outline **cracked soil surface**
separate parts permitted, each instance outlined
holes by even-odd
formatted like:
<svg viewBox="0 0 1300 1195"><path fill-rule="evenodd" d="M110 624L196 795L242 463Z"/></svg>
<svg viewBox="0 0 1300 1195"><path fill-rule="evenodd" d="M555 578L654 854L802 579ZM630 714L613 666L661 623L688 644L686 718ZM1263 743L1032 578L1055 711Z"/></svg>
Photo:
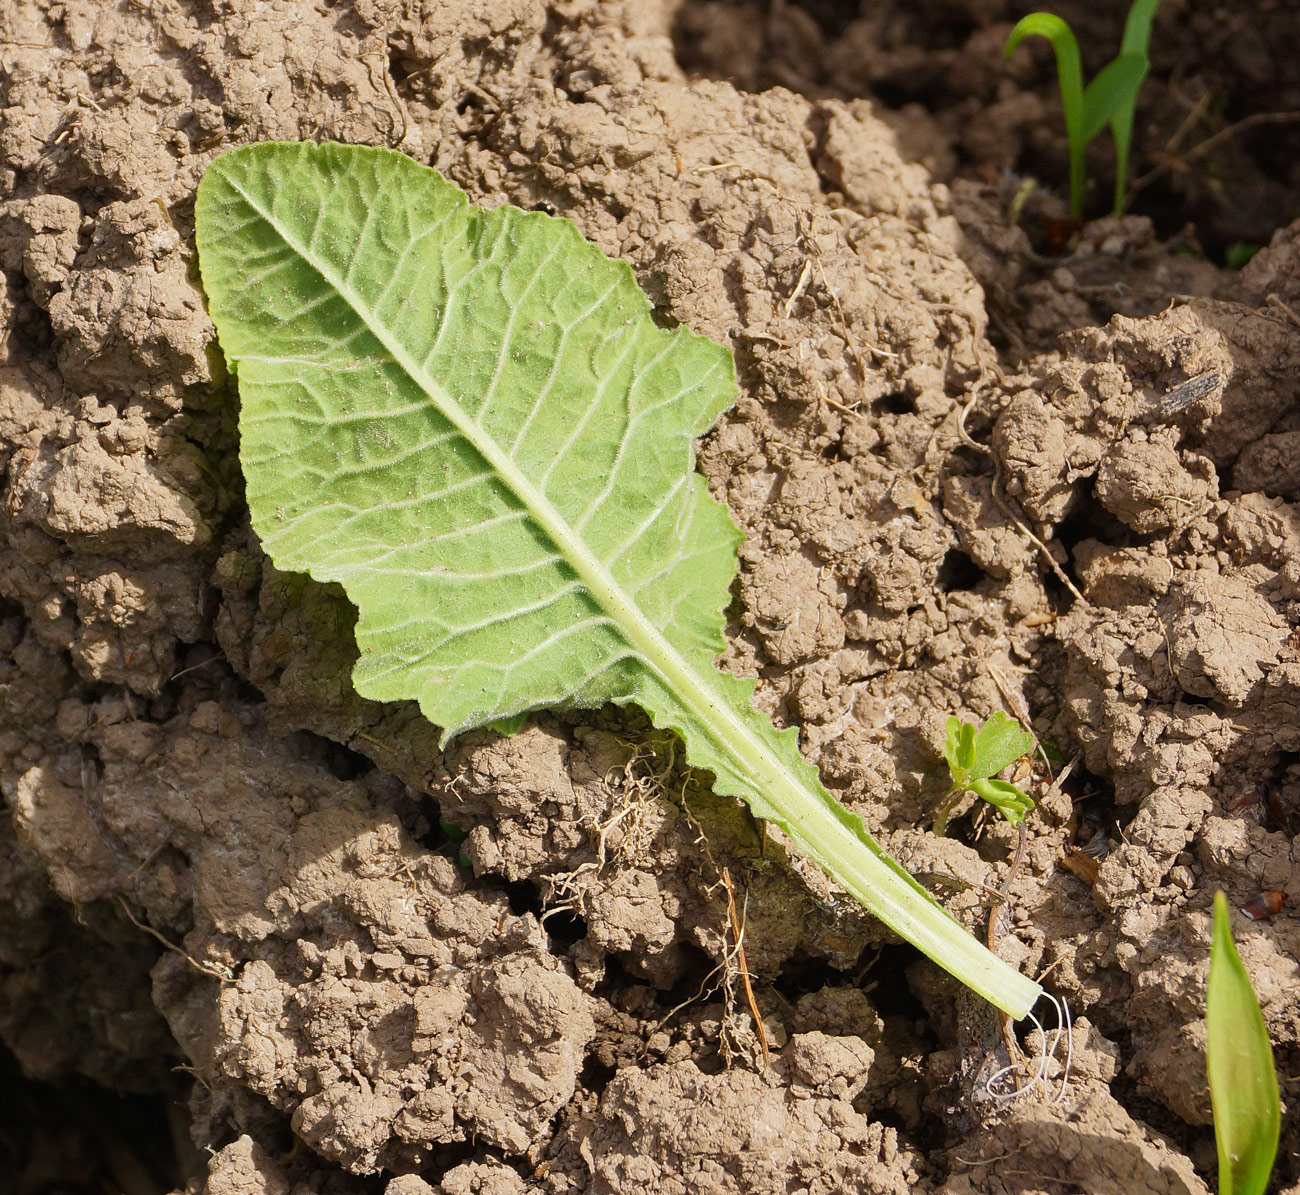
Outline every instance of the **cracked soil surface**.
<svg viewBox="0 0 1300 1195"><path fill-rule="evenodd" d="M212 1195L683 1195L687 1194L1203 1195L1215 1180L1202 1018L1212 893L1270 915L1236 918L1237 943L1262 1001L1288 1111L1300 1101L1300 244L1296 127L1278 119L1190 151L1172 135L1218 113L1195 96L1227 88L1229 116L1300 108L1300 8L1279 1L1232 42L1213 3L1167 0L1148 101L1167 148L1137 163L1156 214L1094 221L1053 252L1051 196L1012 213L1022 169L1062 176L1050 76L1030 53L1003 67L1000 46L1021 7L999 0L853 6L656 0L10 0L0 16L0 1024L10 1091L0 1158L22 1194L120 1189ZM248 527L237 458L236 407L196 279L193 190L214 155L244 141L302 138L392 146L436 167L484 204L546 205L633 269L661 315L735 348L741 399L700 444L700 468L745 532L723 667L758 679L757 699L891 851L963 920L1075 1010L1068 1085L1049 1031L1009 1039L997 1016L890 935L731 800L717 798L636 715L610 709L535 718L514 738L474 732L443 749L413 706L362 701L350 687L352 609L337 591L273 569ZM1037 799L1019 867L1016 831L965 804L942 839L927 829L944 789L943 723L1000 711L1021 719L1076 768L1063 786L1028 768L1021 781ZM1287 1115L1274 1190L1300 1192L1300 1122ZM1081 35L1109 44L1121 20L1079 5ZM1262 242L1244 270L1214 264L1215 245ZM735 946L742 918L751 1007ZM1051 1086L1013 1094L1038 1068Z"/></svg>

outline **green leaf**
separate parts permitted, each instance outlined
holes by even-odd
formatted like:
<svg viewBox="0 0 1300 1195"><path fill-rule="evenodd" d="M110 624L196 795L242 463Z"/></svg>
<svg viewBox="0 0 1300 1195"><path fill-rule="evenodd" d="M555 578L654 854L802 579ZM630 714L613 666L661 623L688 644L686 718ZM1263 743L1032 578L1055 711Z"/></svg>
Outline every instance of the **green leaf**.
<svg viewBox="0 0 1300 1195"><path fill-rule="evenodd" d="M943 752L947 761L954 786L962 788L967 787L976 758L975 751L975 738L976 728L973 724L960 722L955 716L949 715L946 724L946 738L943 748Z"/></svg>
<svg viewBox="0 0 1300 1195"><path fill-rule="evenodd" d="M1259 243L1244 241L1235 241L1227 245L1225 252L1225 269L1234 270L1242 270L1262 247Z"/></svg>
<svg viewBox="0 0 1300 1195"><path fill-rule="evenodd" d="M1021 728L1020 724L1001 711L997 711L983 723L974 736L974 758L970 768L970 775L974 779L994 776L1032 750L1036 741L1034 736Z"/></svg>
<svg viewBox="0 0 1300 1195"><path fill-rule="evenodd" d="M458 842L462 841L469 836L466 831L459 827L447 821L445 818L439 817L438 824L441 830L452 840Z"/></svg>
<svg viewBox="0 0 1300 1195"><path fill-rule="evenodd" d="M1222 892L1215 895L1209 974L1206 993L1206 1061L1218 1153L1220 1195L1263 1195L1271 1173L1280 1135L1280 1103L1271 1045L1262 1013L1233 941L1227 902Z"/></svg>
<svg viewBox="0 0 1300 1195"><path fill-rule="evenodd" d="M1039 12L1026 15L1013 28L1004 49L1004 57L1009 57L1023 40L1030 36L1042 36L1048 40L1054 51L1069 151L1070 167L1070 203L1072 216L1083 218L1085 151L1089 139L1085 134L1084 89L1081 57L1076 37L1066 22L1054 14Z"/></svg>
<svg viewBox="0 0 1300 1195"><path fill-rule="evenodd" d="M1037 744L1037 750L1041 752L1048 762L1060 764L1067 762L1067 756L1059 749L1049 742L1039 740Z"/></svg>
<svg viewBox="0 0 1300 1195"><path fill-rule="evenodd" d="M1021 18L1013 28L1004 47L1004 58L1008 58L1028 36L1040 36L1048 40L1059 55L1062 47L1068 54L1070 43L1074 44L1074 51L1077 55L1077 40L1070 27L1064 19L1054 14L1043 12L1036 12Z"/></svg>
<svg viewBox="0 0 1300 1195"><path fill-rule="evenodd" d="M1128 101L1117 108L1111 119L1111 126L1116 158L1114 197L1112 213L1117 218L1122 216L1127 192L1130 151L1138 94L1147 71L1148 52L1152 23L1160 0L1134 0L1127 16L1121 47L1121 56L1135 56L1142 59L1144 67Z"/></svg>
<svg viewBox="0 0 1300 1195"><path fill-rule="evenodd" d="M774 822L875 915L975 990L1018 1018L1033 1005L1040 987L985 950L870 838L859 819L834 800L799 753L795 730L778 731L749 702L753 684L716 669L740 534L693 468L693 442L735 398L731 354L684 329L660 330L626 263L609 262L566 221L509 207L481 210L438 174L393 151L336 145L264 144L239 148L213 162L199 188L195 217L202 275L223 350L239 380L241 453L252 523L276 566L341 583L358 608L356 688L374 700L413 698L447 736L546 707L633 703L683 739L690 764L713 772L716 791L744 798L757 816Z"/></svg>
<svg viewBox="0 0 1300 1195"><path fill-rule="evenodd" d="M1103 67L1088 84L1084 92L1084 108L1083 131L1085 140L1091 141L1121 109L1127 111L1131 119L1138 91L1148 71L1149 65L1146 53L1136 54L1121 54Z"/></svg>
<svg viewBox="0 0 1300 1195"><path fill-rule="evenodd" d="M1134 0L1127 15L1121 46L1121 54L1137 54L1145 57L1148 52L1152 23L1161 0Z"/></svg>
<svg viewBox="0 0 1300 1195"><path fill-rule="evenodd" d="M972 781L969 787L972 792L998 809L1011 824L1018 825L1023 821L1025 816L1034 806L1034 801L1015 784L997 779L982 778Z"/></svg>
<svg viewBox="0 0 1300 1195"><path fill-rule="evenodd" d="M952 784L935 815L933 829L935 835L944 836L949 816L964 791L971 791L1000 810L1012 824L1020 824L1034 805L1033 800L1014 784L990 778L1034 748L1037 740L1001 711L997 711L980 726L961 722L954 716L948 716L943 750L952 778Z"/></svg>
<svg viewBox="0 0 1300 1195"><path fill-rule="evenodd" d="M512 736L522 728L527 719L527 711L523 711L510 716L504 716L485 723L488 728L508 737Z"/></svg>

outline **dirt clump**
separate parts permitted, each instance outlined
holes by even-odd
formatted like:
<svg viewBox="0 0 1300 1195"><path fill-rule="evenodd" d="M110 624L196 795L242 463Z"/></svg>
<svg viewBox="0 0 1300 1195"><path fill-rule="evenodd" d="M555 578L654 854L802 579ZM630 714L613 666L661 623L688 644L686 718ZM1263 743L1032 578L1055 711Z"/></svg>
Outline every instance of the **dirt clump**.
<svg viewBox="0 0 1300 1195"><path fill-rule="evenodd" d="M27 1076L173 1095L184 1067L190 1131L203 1159L167 1181L193 1195L502 1195L623 1191L997 1192L1074 1184L1098 1192L1204 1192L1215 1162L1204 1077L1203 987L1214 889L1240 908L1267 891L1287 893L1280 915L1235 926L1275 1044L1285 1101L1300 1099L1300 948L1292 908L1300 893L1300 513L1296 483L1300 223L1285 227L1238 273L1178 252L1143 215L1090 223L1068 257L1054 258L1008 212L1004 185L971 164L1055 160L1038 132L1050 93L1029 60L994 73L1009 14L1001 4L944 4L952 44L919 49L910 13L836 21L819 7L516 1L497 5L361 0L319 9L272 0L220 5L17 2L0 42L0 706L0 1036ZM247 525L236 451L237 385L226 374L193 268L193 188L216 153L246 141L297 137L393 146L437 167L479 201L555 210L633 268L661 318L735 348L741 398L700 445L700 469L745 532L723 666L757 680L756 698L889 850L958 916L1075 1010L1071 1075L1051 1031L1026 1036L1022 1065L998 1016L892 938L784 841L683 766L676 744L627 710L542 714L511 738L482 730L443 745L413 705L364 701L351 688L354 613L339 590L273 569ZM1024 833L964 802L943 839L927 828L948 784L941 749L948 715L979 719L1004 709L1078 766L1064 787L1026 768L1018 778L1038 800ZM1254 230L1278 194L1270 158L1248 141ZM1278 1181L1295 1183L1295 1127L1287 1125ZM1197 215L1215 243L1246 225ZM944 84L928 112L909 98L937 78Z"/></svg>

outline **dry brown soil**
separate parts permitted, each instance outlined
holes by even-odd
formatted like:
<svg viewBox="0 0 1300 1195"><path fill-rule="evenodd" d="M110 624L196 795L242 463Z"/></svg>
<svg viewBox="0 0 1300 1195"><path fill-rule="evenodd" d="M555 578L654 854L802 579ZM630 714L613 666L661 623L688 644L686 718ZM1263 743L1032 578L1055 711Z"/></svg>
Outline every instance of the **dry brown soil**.
<svg viewBox="0 0 1300 1195"><path fill-rule="evenodd" d="M196 1195L850 1193L1195 1195L1215 1182L1201 1021L1212 893L1222 887L1236 909L1284 894L1279 913L1235 926L1273 1038L1288 1114L1274 1190L1300 1190L1300 566L1300 13L1294 0L1241 5L1165 0L1139 131L1134 215L1061 232L1062 136L1045 48L1001 62L1001 43L1022 5L996 0L864 4L605 0L9 0L0 6L0 1021L0 1186L17 1194L188 1190ZM735 347L742 397L701 445L701 469L746 531L724 666L759 679L758 699L887 845L972 927L1074 1009L1071 1070L1036 1030L1018 1036L677 763L672 744L618 710L536 718L515 738L470 734L443 752L413 707L362 702L350 689L352 610L337 592L270 568L246 523L229 386L196 281L191 219L196 180L223 148L278 137L398 146L490 204L546 205L632 265L661 315ZM1023 865L1011 827L964 805L945 840L927 830L945 779L939 751L945 717L999 711L1023 718L1076 769L1061 787L1036 769ZM1124 4L1073 4L1092 68L1117 41ZM736 947L739 922L770 1057L762 1057ZM1110 161L1098 142L1093 210L1104 209ZM1238 272L1220 265L1239 242L1266 245Z"/></svg>

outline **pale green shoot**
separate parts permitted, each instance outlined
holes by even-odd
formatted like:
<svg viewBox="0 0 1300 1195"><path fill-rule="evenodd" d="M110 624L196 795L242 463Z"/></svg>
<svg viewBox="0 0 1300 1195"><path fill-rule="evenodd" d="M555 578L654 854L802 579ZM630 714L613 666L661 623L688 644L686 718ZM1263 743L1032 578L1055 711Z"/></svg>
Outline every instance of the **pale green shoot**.
<svg viewBox="0 0 1300 1195"><path fill-rule="evenodd" d="M1149 69L1148 50L1153 19L1160 0L1135 0L1127 16L1119 58L1113 61L1140 61L1141 69L1125 93L1114 106L1110 122L1116 157L1113 211L1115 218L1123 214L1127 192L1131 144L1138 94ZM1107 101L1099 94L1095 103L1100 110ZM1095 86L1107 68L1103 68L1090 86ZM1125 71L1131 74L1131 65Z"/></svg>
<svg viewBox="0 0 1300 1195"><path fill-rule="evenodd" d="M996 779L996 774L1035 748L1036 738L1003 712L997 711L980 726L962 722L954 716L948 717L943 752L948 764L952 783L945 794L934 822L933 831L942 837L953 807L965 792L971 792L998 809L1009 822L1019 826L1035 802L1015 784Z"/></svg>
<svg viewBox="0 0 1300 1195"><path fill-rule="evenodd" d="M1149 69L1148 49L1151 25L1160 0L1134 0L1127 17L1120 55L1103 67L1085 88L1078 41L1068 24L1055 14L1037 12L1020 19L1008 37L1003 56L1009 57L1023 40L1030 36L1041 36L1049 41L1055 54L1068 143L1070 207L1074 218L1083 219L1087 145L1110 123L1116 151L1116 172L1113 215L1122 216L1127 189L1128 169L1137 96Z"/></svg>
<svg viewBox="0 0 1300 1195"><path fill-rule="evenodd" d="M1280 1135L1280 1099L1269 1035L1250 980L1233 943L1227 900L1221 891L1215 897L1209 971L1206 994L1206 1061L1218 1156L1220 1195L1263 1195L1271 1173Z"/></svg>
<svg viewBox="0 0 1300 1195"><path fill-rule="evenodd" d="M1042 989L982 946L876 843L857 816L835 800L799 752L797 730L778 731L750 702L754 683L717 669L741 534L694 469L694 442L736 398L734 364L729 351L682 328L660 329L627 264L606 259L569 221L510 207L479 209L439 174L394 151L329 144L260 144L233 150L210 165L199 188L195 218L202 277L220 344L239 382L241 457L252 524L276 566L340 584L357 606L355 688L374 701L414 700L446 738L477 726L511 730L528 711L634 703L683 740L687 762L713 774L715 791L745 799L755 816L775 824L868 910L964 983L1016 1018L1028 1013Z"/></svg>

